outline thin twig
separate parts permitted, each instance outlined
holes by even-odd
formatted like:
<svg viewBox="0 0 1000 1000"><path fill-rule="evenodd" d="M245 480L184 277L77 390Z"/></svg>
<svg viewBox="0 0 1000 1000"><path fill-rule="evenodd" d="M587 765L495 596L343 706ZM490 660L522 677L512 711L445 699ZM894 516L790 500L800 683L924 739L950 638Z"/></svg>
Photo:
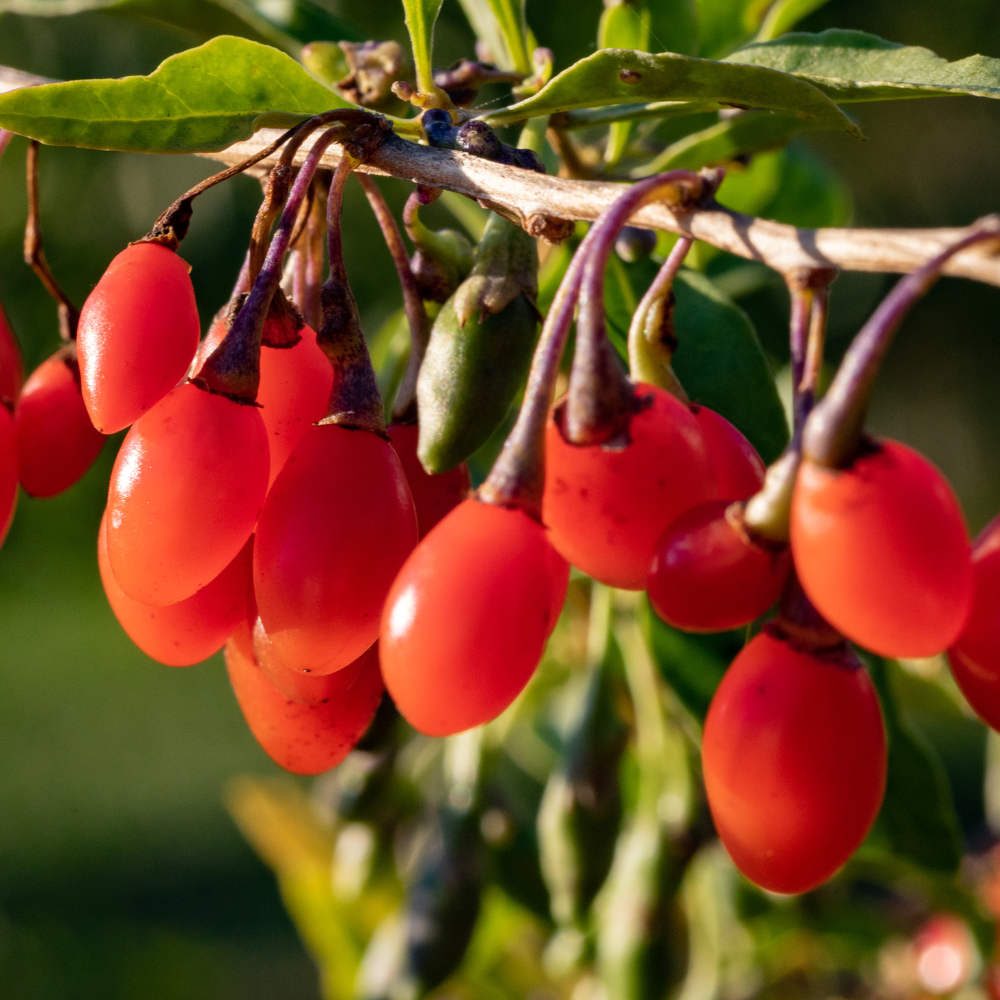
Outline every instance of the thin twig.
<svg viewBox="0 0 1000 1000"><path fill-rule="evenodd" d="M679 218L664 204L647 205L633 220L635 225L687 235L744 258L762 262L783 275L800 268L835 267L842 270L895 273L910 273L964 235L966 229L804 229L751 217L711 203ZM538 237L553 232L553 220L594 221L624 189L624 184L602 181L582 181L547 176L451 150L423 146L390 136L367 162L358 168L362 172L396 177L457 192L496 207L518 219L527 231ZM949 260L943 273L1000 286L1000 254L971 248ZM274 130L266 130L223 151L200 154L224 163L235 163L263 149L274 137ZM0 67L0 92L49 81ZM333 170L340 160L340 149L327 150L320 165ZM304 160L309 143L304 143L295 158L296 165ZM266 159L255 168L262 172L274 165Z"/></svg>
<svg viewBox="0 0 1000 1000"><path fill-rule="evenodd" d="M39 200L38 167L39 143L32 140L28 146L26 157L28 212L24 240L24 260L33 270L57 305L58 309L60 336L67 343L75 341L79 315L79 311L60 286L52 272L45 255L42 242Z"/></svg>

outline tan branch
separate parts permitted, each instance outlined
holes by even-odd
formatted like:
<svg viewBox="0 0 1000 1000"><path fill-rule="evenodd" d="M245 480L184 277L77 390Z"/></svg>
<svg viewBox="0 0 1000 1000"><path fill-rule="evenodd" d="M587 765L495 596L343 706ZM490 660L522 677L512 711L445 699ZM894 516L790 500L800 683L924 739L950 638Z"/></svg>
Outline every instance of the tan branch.
<svg viewBox="0 0 1000 1000"><path fill-rule="evenodd" d="M831 266L850 271L909 273L961 236L965 229L804 229L755 218L714 205L679 218L660 204L643 208L633 219L635 224L691 236L746 259L760 261L784 275L799 269ZM541 236L560 232L567 220L593 221L608 206L626 185L611 182L575 180L546 176L461 153L416 145L393 136L383 144L370 163L359 168L364 172L401 178L462 193L517 219L530 234ZM969 250L955 256L946 266L944 272L1000 286L1000 256L995 246ZM263 149L278 134L264 129L250 139L218 152L200 154L226 164L233 164ZM0 92L49 81L0 66ZM322 166L335 167L340 157L339 147L332 147L323 157ZM311 142L305 142L296 159L297 164L306 158ZM263 160L258 169L268 168L271 160Z"/></svg>

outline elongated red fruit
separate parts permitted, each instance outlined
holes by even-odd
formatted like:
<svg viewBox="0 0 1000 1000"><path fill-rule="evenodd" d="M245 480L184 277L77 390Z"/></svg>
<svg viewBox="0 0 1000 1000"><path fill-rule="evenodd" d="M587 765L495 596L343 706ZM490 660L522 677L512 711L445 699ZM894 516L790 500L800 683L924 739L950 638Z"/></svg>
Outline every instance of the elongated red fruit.
<svg viewBox="0 0 1000 1000"><path fill-rule="evenodd" d="M18 449L14 416L6 406L0 401L0 545L4 541L13 519L17 499L19 478L18 469Z"/></svg>
<svg viewBox="0 0 1000 1000"><path fill-rule="evenodd" d="M249 623L241 622L226 646L225 654L228 673L235 695L251 731L261 746L276 763L292 773L310 775L327 771L342 761L367 730L378 709L383 690L376 645L366 651L359 659L335 674L322 677L303 677L303 682L311 682L315 698L323 694L315 704L304 704L289 698L274 687L255 661Z"/></svg>
<svg viewBox="0 0 1000 1000"><path fill-rule="evenodd" d="M545 529L525 512L487 504L473 498L463 502L444 518L415 549L397 576L386 602L380 642L383 673L387 687L401 713L418 731L435 736L450 735L484 723L498 716L528 683L539 661L565 597L569 568L548 542Z"/></svg>
<svg viewBox="0 0 1000 1000"><path fill-rule="evenodd" d="M258 615L255 620L252 629L253 652L258 666L274 687L288 698L302 704L319 704L328 698L330 692L336 690L339 683L335 678L339 671L329 674L316 674L306 671L292 670L283 663L274 648ZM367 650L361 657L369 655Z"/></svg>
<svg viewBox="0 0 1000 1000"><path fill-rule="evenodd" d="M963 631L949 651L952 674L974 711L993 729L1000 730L1000 517L997 517L981 532L973 548L974 589L972 607Z"/></svg>
<svg viewBox="0 0 1000 1000"><path fill-rule="evenodd" d="M766 547L749 536L739 517L739 505L722 500L702 504L687 511L668 526L657 542L647 586L650 601L659 616L677 628L697 632L719 631L743 626L764 614L780 596L791 565L791 555L787 547Z"/></svg>
<svg viewBox="0 0 1000 1000"><path fill-rule="evenodd" d="M1 305L0 306L0 399L6 399L10 404L15 404L24 380L23 362L20 347Z"/></svg>
<svg viewBox="0 0 1000 1000"><path fill-rule="evenodd" d="M692 406L692 410L707 446L716 476L718 500L747 500L762 487L766 470L763 462L753 446L737 428L718 413L703 406Z"/></svg>
<svg viewBox="0 0 1000 1000"><path fill-rule="evenodd" d="M557 420L558 406L549 420L546 436L546 471L543 516L552 545L572 564L607 585L628 589L644 589L656 540L669 522L694 505L717 498L717 484L712 459L697 421L689 408L663 390L641 383L636 385L636 395L650 397L649 405L630 420L629 442L623 446L575 446L564 438Z"/></svg>
<svg viewBox="0 0 1000 1000"><path fill-rule="evenodd" d="M106 511L101 521L98 537L98 564L103 586L110 606L123 629L136 646L153 659L168 666L184 667L200 663L222 648L236 626L247 618L252 572L252 539L248 541L232 562L204 588L179 603L162 607L152 607L133 600L122 591L112 572L107 555Z"/></svg>
<svg viewBox="0 0 1000 1000"><path fill-rule="evenodd" d="M266 493L269 460L266 434L259 410L186 383L174 389L130 430L117 457L109 488L107 541L111 567L122 590L132 599L153 606L176 604L208 585L235 558L251 534Z"/></svg>
<svg viewBox="0 0 1000 1000"><path fill-rule="evenodd" d="M410 487L416 511L420 539L424 537L446 514L466 498L470 490L470 478L467 464L463 462L445 473L431 475L425 471L417 455L419 428L417 424L392 424L386 429L393 447L400 459Z"/></svg>
<svg viewBox="0 0 1000 1000"><path fill-rule="evenodd" d="M315 331L306 325L300 332L301 339L294 347L279 349L263 347L260 358L260 380L257 398L268 437L270 456L269 486L273 483L288 457L306 432L325 416L333 382L333 369L327 357L317 345Z"/></svg>
<svg viewBox="0 0 1000 1000"><path fill-rule="evenodd" d="M794 560L804 591L823 617L852 641L883 656L914 658L931 656L949 647L959 636L971 608L973 579L970 544L961 509L947 481L927 459L898 441L879 440L847 469L834 471L806 461L798 473L791 510L791 542Z"/></svg>
<svg viewBox="0 0 1000 1000"><path fill-rule="evenodd" d="M198 347L200 324L188 266L175 252L155 243L136 243L117 254L85 302L80 315L77 338L84 401L95 427L107 434L127 427L166 395L183 378Z"/></svg>
<svg viewBox="0 0 1000 1000"><path fill-rule="evenodd" d="M374 433L323 424L309 430L297 445L270 490L258 522L254 558L254 579L259 615L280 659L290 668L325 673L345 668L377 640L382 608L393 579L417 541L416 516L403 468L389 442Z"/></svg>
<svg viewBox="0 0 1000 1000"><path fill-rule="evenodd" d="M92 465L103 446L105 438L91 423L82 399L76 362L62 349L35 369L22 389L15 412L20 482L30 496L42 498L57 495L76 483Z"/></svg>
<svg viewBox="0 0 1000 1000"><path fill-rule="evenodd" d="M766 630L751 641L734 660L716 692L706 720L703 738L703 765L707 796L717 831L737 868L758 885L776 893L801 893L816 887L834 874L863 841L879 810L885 787L887 768L885 735L878 700L867 673L846 645L821 655L798 650L777 634Z"/></svg>

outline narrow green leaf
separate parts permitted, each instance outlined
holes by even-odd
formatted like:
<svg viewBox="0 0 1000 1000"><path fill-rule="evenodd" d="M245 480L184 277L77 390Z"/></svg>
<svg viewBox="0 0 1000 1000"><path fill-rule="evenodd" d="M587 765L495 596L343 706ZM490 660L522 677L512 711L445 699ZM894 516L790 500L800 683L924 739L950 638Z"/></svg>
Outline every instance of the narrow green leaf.
<svg viewBox="0 0 1000 1000"><path fill-rule="evenodd" d="M943 765L932 747L910 724L899 704L893 677L900 669L896 664L871 657L870 674L880 696L889 746L888 774L885 796L879 818L895 852L928 869L950 872L956 871L962 855L961 835Z"/></svg>
<svg viewBox="0 0 1000 1000"><path fill-rule="evenodd" d="M224 36L166 59L149 77L132 76L117 80L85 80L21 89L0 96L0 126L48 144L142 152L185 153L219 150L249 137L261 127L288 127L315 114L350 104L316 81L289 56L273 48L239 38Z"/></svg>
<svg viewBox="0 0 1000 1000"><path fill-rule="evenodd" d="M537 94L508 108L484 115L483 120L493 126L506 125L533 117L581 108L626 103L632 101L714 101L741 107L758 107L794 112L861 138L858 127L824 95L802 80L761 67L739 67L735 64L705 60L669 53L654 55L630 50L604 49L584 58L555 77Z"/></svg>
<svg viewBox="0 0 1000 1000"><path fill-rule="evenodd" d="M718 412L737 427L752 443L767 464L780 455L788 441L788 427L775 383L753 325L746 313L730 300L706 277L688 269L682 269L673 283L676 302L674 319L678 348L673 360L674 371L693 402L705 405Z"/></svg>
<svg viewBox="0 0 1000 1000"><path fill-rule="evenodd" d="M652 160L633 171L632 176L637 178L676 168L698 169L704 166L726 163L738 157L783 147L796 133L821 127L814 121L783 112L755 110L733 116L711 127L692 134L670 145Z"/></svg>
<svg viewBox="0 0 1000 1000"><path fill-rule="evenodd" d="M599 48L613 48L649 51L651 16L647 0L635 0L635 2L621 2L611 6L606 6L599 21L597 43ZM633 121L628 120L614 123L610 126L604 153L604 162L608 168L615 166L624 154L629 142L634 125Z"/></svg>
<svg viewBox="0 0 1000 1000"><path fill-rule="evenodd" d="M719 106L716 102L663 101L655 102L624 104L588 109L575 110L565 113L565 123L559 126L569 130L609 124L622 121L648 119L665 119L709 112L718 110Z"/></svg>
<svg viewBox="0 0 1000 1000"><path fill-rule="evenodd" d="M796 24L804 18L826 4L829 0L777 0L767 12L759 31L756 40L760 42L771 40L787 32Z"/></svg>
<svg viewBox="0 0 1000 1000"><path fill-rule="evenodd" d="M526 39L523 5L519 0L488 0L489 5L503 35L507 49L511 57L512 67L515 72L530 75L533 70L531 58Z"/></svg>
<svg viewBox="0 0 1000 1000"><path fill-rule="evenodd" d="M752 38L756 33L772 0L697 0L699 28L699 55L706 58L720 58Z"/></svg>
<svg viewBox="0 0 1000 1000"><path fill-rule="evenodd" d="M489 60L502 70L515 71L514 60L509 49L501 27L494 13L491 0L458 0L477 38L488 50Z"/></svg>
<svg viewBox="0 0 1000 1000"><path fill-rule="evenodd" d="M405 14L405 20L410 36L418 88L421 92L429 93L434 91L432 52L433 34L436 21L443 0L402 0Z"/></svg>
<svg viewBox="0 0 1000 1000"><path fill-rule="evenodd" d="M951 63L926 48L897 44L860 31L832 29L817 34L797 33L787 34L774 41L751 44L727 57L727 62L775 69L812 83L839 103L964 94L1000 99L1000 59L974 55Z"/></svg>

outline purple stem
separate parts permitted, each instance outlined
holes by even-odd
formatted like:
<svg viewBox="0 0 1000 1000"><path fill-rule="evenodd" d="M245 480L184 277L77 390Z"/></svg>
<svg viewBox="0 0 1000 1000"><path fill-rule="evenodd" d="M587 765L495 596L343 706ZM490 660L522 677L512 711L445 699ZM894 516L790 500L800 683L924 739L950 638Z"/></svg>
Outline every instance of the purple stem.
<svg viewBox="0 0 1000 1000"><path fill-rule="evenodd" d="M865 416L877 373L894 335L914 303L928 291L940 276L941 268L953 255L974 244L1000 238L1000 215L990 215L976 221L966 235L897 283L854 339L826 395L810 416L803 433L803 453L809 460L830 468L844 468L850 465L862 443Z"/></svg>
<svg viewBox="0 0 1000 1000"><path fill-rule="evenodd" d="M367 197L381 229L384 239L393 259L401 287L411 338L411 349L406 373L399 389L393 411L394 422L407 423L416 422L416 386L419 369L426 351L430 335L430 323L414 276L400 231L378 187L371 178L359 174L358 179Z"/></svg>
<svg viewBox="0 0 1000 1000"><path fill-rule="evenodd" d="M544 459L545 429L557 375L579 295L585 261L596 240L595 225L586 235L579 246L561 282L545 320L533 358L522 405L517 419L488 477L480 487L477 496L485 502L522 509L541 521L541 504L544 487Z"/></svg>
<svg viewBox="0 0 1000 1000"><path fill-rule="evenodd" d="M576 342L563 430L568 441L580 445L599 444L614 438L626 429L636 406L633 388L628 380L606 335L604 299L604 280L607 261L618 234L634 213L652 201L667 199L675 203L682 202L693 194L700 195L705 187L705 179L692 171L673 170L636 183L618 198L599 218L591 230L595 240L584 267L579 296L579 314Z"/></svg>
<svg viewBox="0 0 1000 1000"><path fill-rule="evenodd" d="M325 132L317 139L297 176L268 249L263 266L224 340L206 361L196 377L205 387L245 402L255 402L259 381L259 353L262 330L273 296L280 283L284 259L300 208L325 149L345 132L341 126L335 126Z"/></svg>

